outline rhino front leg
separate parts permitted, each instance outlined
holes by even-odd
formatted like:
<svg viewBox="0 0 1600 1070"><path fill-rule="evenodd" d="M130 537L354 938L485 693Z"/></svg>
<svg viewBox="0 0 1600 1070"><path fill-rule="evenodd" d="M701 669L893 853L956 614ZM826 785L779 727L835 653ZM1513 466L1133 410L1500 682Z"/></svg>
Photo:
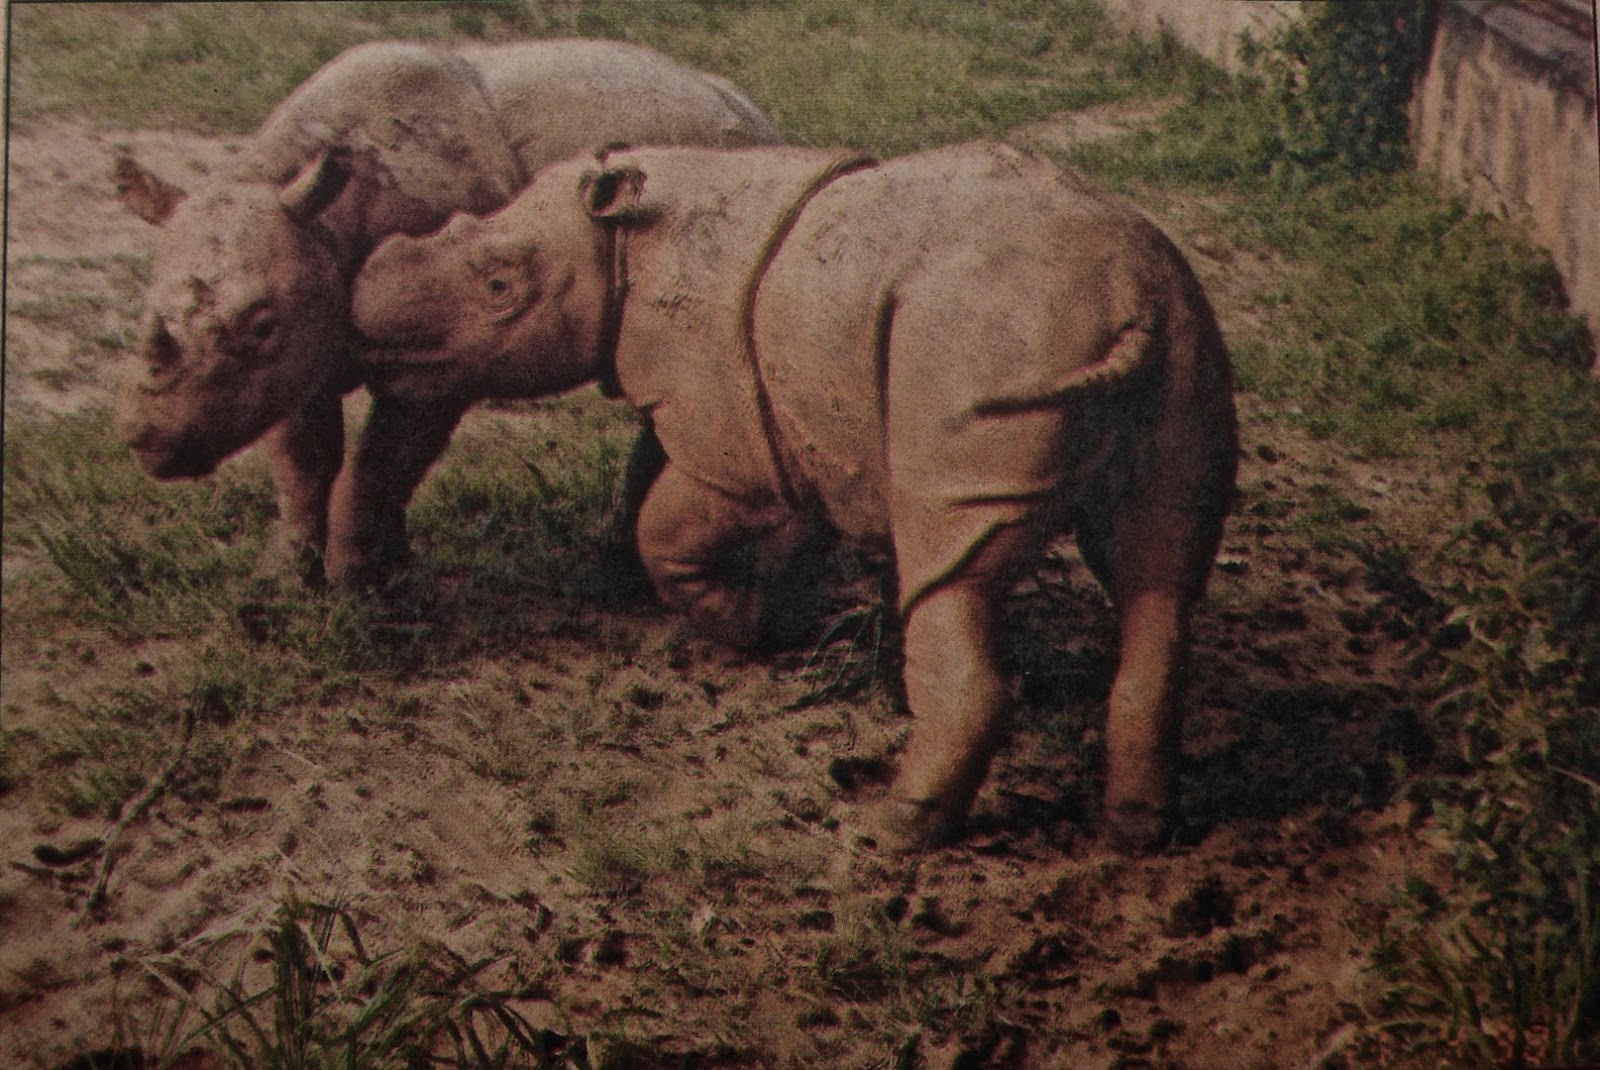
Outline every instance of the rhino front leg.
<svg viewBox="0 0 1600 1070"><path fill-rule="evenodd" d="M419 401L377 393L351 461L340 473L334 485L329 520L327 567L329 581L348 588L381 584L406 557L405 510L412 494L432 463L441 455L467 406L456 401L432 399Z"/></svg>
<svg viewBox="0 0 1600 1070"><path fill-rule="evenodd" d="M684 613L696 631L740 650L773 646L792 625L785 613L768 610L789 608L786 600L769 597L789 579L785 568L815 529L802 518L756 508L683 473L669 462L650 490L639 513L637 536L641 561L664 605Z"/></svg>
<svg viewBox="0 0 1600 1070"><path fill-rule="evenodd" d="M342 461L345 440L341 399L336 390L323 392L266 434L263 442L274 484L279 513L279 525L271 555L274 562L293 569L303 582L315 586L323 581L323 557L328 527L329 498Z"/></svg>
<svg viewBox="0 0 1600 1070"><path fill-rule="evenodd" d="M666 463L667 457L651 425L646 421L636 436L624 469L618 502L602 535L601 553L609 588L615 595L627 599L648 599L651 582L641 563L635 536L643 503Z"/></svg>

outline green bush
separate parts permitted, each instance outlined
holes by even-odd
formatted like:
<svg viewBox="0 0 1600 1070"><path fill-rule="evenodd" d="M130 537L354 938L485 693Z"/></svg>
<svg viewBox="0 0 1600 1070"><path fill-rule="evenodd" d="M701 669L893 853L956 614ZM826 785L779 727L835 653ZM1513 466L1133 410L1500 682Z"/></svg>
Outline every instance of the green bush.
<svg viewBox="0 0 1600 1070"><path fill-rule="evenodd" d="M1497 556L1503 561L1490 581L1470 589L1454 623L1467 629L1467 644L1451 657L1443 695L1435 706L1454 763L1411 788L1413 799L1434 810L1455 844L1449 883L1444 889L1413 878L1374 959L1387 985L1378 1001L1386 1030L1419 1055L1453 1054L1487 1066L1575 1065L1600 1059L1600 716L1600 509L1600 484L1592 448L1586 464L1563 455L1569 480L1548 472L1529 477L1527 460L1508 468L1523 470L1514 480L1493 485L1494 515L1474 526L1470 540L1476 553Z"/></svg>
<svg viewBox="0 0 1600 1070"><path fill-rule="evenodd" d="M1303 18L1289 22L1273 35L1267 47L1247 46L1245 56L1258 59L1269 84L1281 132L1280 148L1287 158L1302 166L1332 164L1348 169L1399 170L1409 162L1409 102L1430 41L1428 0L1366 0L1360 3L1330 3L1309 5Z"/></svg>

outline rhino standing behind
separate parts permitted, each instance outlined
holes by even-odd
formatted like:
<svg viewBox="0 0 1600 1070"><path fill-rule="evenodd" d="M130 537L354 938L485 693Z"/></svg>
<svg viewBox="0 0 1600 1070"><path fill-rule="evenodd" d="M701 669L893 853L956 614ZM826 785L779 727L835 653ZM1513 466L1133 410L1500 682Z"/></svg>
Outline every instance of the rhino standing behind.
<svg viewBox="0 0 1600 1070"><path fill-rule="evenodd" d="M997 604L1051 536L1068 528L1117 606L1122 645L1107 729L1107 822L1117 839L1147 844L1171 817L1180 689L1191 609L1202 593L1232 492L1237 448L1229 359L1206 297L1179 251L1147 220L1106 200L1052 164L1002 145L951 147L880 164L846 154L793 149L630 151L566 161L543 170L514 203L484 220L463 214L429 238L393 238L373 253L355 284L352 316L392 394L446 409L470 397L554 394L594 379L648 413L669 459L638 516L638 548L660 596L711 635L742 646L759 640L772 591L749 561L775 563L819 526L893 551L905 637L905 694L916 723L878 827L900 845L936 841L960 821L984 778L1004 720L1008 691L994 656ZM352 500L353 523L384 502Z"/></svg>
<svg viewBox="0 0 1600 1070"><path fill-rule="evenodd" d="M564 40L470 47L455 53L417 44L377 43L352 48L322 68L281 103L246 144L235 167L188 194L124 157L114 177L125 205L161 228L139 345L144 372L125 389L119 405L120 432L147 473L163 479L208 475L222 460L265 435L283 526L284 548L314 577L326 543L328 574L337 581L375 576L404 552L404 498L390 508L361 545L328 521L330 494L359 493L353 483L373 472L413 487L423 471L392 473L363 433L357 464L342 474L344 427L340 398L367 378L348 323L349 282L367 253L388 234L427 232L458 211L486 212L505 203L538 167L600 142L741 146L781 142L773 122L728 83L627 43ZM419 433L440 433L439 450L463 409L417 417L406 401L377 393L368 424L387 432L416 423Z"/></svg>

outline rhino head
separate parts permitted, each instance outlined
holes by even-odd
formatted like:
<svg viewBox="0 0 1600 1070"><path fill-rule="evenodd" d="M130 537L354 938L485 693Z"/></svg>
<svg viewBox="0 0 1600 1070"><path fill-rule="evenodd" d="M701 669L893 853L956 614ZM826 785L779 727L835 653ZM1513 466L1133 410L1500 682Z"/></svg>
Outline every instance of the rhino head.
<svg viewBox="0 0 1600 1070"><path fill-rule="evenodd" d="M594 378L602 372L609 320L620 313L614 277L612 225L629 217L644 177L635 170L598 170L592 160L556 164L539 173L517 200L490 216L456 215L437 232L423 237L389 237L366 259L352 289L351 322L361 336L366 361L399 372L431 366L458 389L475 395L540 396L564 391Z"/></svg>
<svg viewBox="0 0 1600 1070"><path fill-rule="evenodd" d="M122 391L117 414L118 431L146 473L160 480L209 475L224 458L249 444L325 388L337 372L348 337L346 258L319 217L343 190L351 173L345 156L327 149L284 185L261 182L216 182L190 196L123 158L115 175L123 204L146 221L161 227L137 350L142 367Z"/></svg>

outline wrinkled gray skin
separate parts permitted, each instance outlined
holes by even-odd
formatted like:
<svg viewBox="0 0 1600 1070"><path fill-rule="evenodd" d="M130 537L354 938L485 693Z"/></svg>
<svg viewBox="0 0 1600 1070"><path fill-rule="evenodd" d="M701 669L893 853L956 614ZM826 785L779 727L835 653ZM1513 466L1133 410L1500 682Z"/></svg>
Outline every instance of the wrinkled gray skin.
<svg viewBox="0 0 1600 1070"><path fill-rule="evenodd" d="M403 496L358 539L328 520L335 482L414 486L423 470L393 471L373 439L410 427L441 450L462 410L415 412L409 401L374 387L372 411L351 465L345 468L341 396L370 378L348 323L348 283L369 251L388 234L424 234L458 211L486 212L506 202L539 166L598 143L754 145L779 143L777 127L725 80L691 70L646 49L614 42L542 41L445 51L417 44L379 43L352 48L325 66L285 100L250 139L235 168L186 193L124 157L114 178L128 209L161 228L138 350L144 369L119 400L118 429L145 471L159 479L199 477L264 435L282 522L279 550L308 577L352 583L379 579L405 552Z"/></svg>
<svg viewBox="0 0 1600 1070"><path fill-rule="evenodd" d="M820 527L893 552L904 630L904 686L915 724L877 828L890 844L911 847L940 839L959 824L983 780L1003 727L1009 694L994 648L999 602L1052 536L1068 528L1116 605L1122 646L1107 719L1106 822L1116 841L1134 847L1159 839L1170 820L1190 614L1203 590L1232 493L1237 447L1229 359L1207 299L1182 256L1153 225L1046 161L1001 145L955 146L880 164L817 149L639 150L565 161L545 169L510 206L484 219L462 215L428 238L395 237L373 252L355 285L351 318L389 368L389 389L426 407L472 397L552 394L597 378L649 414L668 459L638 515L638 551L661 598L710 635L743 647L761 642L782 563Z"/></svg>

